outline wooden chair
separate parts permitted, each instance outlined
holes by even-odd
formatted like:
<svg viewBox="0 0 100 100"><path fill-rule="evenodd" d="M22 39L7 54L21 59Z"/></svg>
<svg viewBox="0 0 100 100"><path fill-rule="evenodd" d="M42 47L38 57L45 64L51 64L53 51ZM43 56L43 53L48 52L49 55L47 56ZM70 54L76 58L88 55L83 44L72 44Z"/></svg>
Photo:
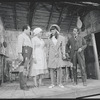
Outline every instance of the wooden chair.
<svg viewBox="0 0 100 100"><path fill-rule="evenodd" d="M11 81L15 80L19 78L19 62L15 59L11 61L10 68L10 72L9 70L10 76L10 81Z"/></svg>
<svg viewBox="0 0 100 100"><path fill-rule="evenodd" d="M69 61L67 61L67 65L66 63L65 67L63 67L63 81L66 81L67 82L70 78L72 82L73 80L72 81L73 77L73 72L72 67L73 69L73 64Z"/></svg>

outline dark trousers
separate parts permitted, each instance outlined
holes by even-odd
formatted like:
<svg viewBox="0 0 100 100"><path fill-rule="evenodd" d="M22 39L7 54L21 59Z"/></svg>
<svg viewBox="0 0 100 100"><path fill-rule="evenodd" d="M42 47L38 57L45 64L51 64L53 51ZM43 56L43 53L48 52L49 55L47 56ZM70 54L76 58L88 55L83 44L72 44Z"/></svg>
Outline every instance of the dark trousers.
<svg viewBox="0 0 100 100"><path fill-rule="evenodd" d="M82 77L82 81L85 82L86 82L87 76L86 77L85 65L85 61L84 56L82 51L81 53L75 52L73 58L73 71L74 83L75 81L77 85L77 62L79 64L81 72Z"/></svg>
<svg viewBox="0 0 100 100"><path fill-rule="evenodd" d="M26 87L27 85L27 76L23 75L23 72L21 72L20 71L19 76L20 88L22 89Z"/></svg>

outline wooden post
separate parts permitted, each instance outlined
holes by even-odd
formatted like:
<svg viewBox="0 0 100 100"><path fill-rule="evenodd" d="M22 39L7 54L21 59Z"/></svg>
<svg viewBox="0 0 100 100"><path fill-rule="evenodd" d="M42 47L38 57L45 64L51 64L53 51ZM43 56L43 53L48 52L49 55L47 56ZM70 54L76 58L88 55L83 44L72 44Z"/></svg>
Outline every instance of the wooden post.
<svg viewBox="0 0 100 100"><path fill-rule="evenodd" d="M95 66L97 79L100 79L100 72L99 65L98 56L96 44L95 38L94 34L90 34L92 35L92 40L94 52L95 58Z"/></svg>

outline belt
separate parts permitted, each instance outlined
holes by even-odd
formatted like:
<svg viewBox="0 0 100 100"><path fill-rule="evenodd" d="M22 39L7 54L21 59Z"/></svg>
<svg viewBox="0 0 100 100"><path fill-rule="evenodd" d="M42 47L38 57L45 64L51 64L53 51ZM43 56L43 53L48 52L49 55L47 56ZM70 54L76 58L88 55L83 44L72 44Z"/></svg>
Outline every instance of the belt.
<svg viewBox="0 0 100 100"><path fill-rule="evenodd" d="M77 51L79 50L75 50L73 51Z"/></svg>

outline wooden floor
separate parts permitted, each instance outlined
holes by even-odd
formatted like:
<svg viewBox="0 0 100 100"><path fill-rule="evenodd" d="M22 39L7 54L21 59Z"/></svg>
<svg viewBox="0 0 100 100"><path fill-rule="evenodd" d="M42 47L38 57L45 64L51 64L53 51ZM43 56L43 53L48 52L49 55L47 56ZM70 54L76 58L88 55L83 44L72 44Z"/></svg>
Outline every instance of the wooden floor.
<svg viewBox="0 0 100 100"><path fill-rule="evenodd" d="M70 79L68 83L64 83L62 84L66 87L65 88L61 88L57 86L51 89L48 88L48 87L50 84L50 79L46 79L44 80L45 86L37 87L39 88L33 87L33 83L30 79L30 81L28 81L28 85L32 87L27 91L22 90L19 88L19 84L18 81L10 82L3 83L0 87L0 98L19 98L17 99L22 98L77 98L79 97L91 95L100 93L100 80L88 79L87 82L87 86L83 86L82 82L80 79L78 84L77 86L73 86L71 80L70 82Z"/></svg>

